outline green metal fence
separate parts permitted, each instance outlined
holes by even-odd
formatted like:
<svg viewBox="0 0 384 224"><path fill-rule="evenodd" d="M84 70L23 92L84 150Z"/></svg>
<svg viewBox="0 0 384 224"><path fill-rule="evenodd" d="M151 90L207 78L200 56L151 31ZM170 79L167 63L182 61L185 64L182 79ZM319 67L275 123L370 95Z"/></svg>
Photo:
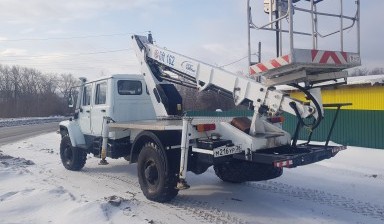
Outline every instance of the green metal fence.
<svg viewBox="0 0 384 224"><path fill-rule="evenodd" d="M331 139L331 141L341 144L364 147L384 149L384 111L374 111L352 110L340 110ZM332 123L333 118L337 110L325 110L324 119L318 128L313 132L312 140L317 141L325 141ZM285 114L285 121L282 127L288 132L293 134L296 127L297 121L296 117L289 114ZM309 132L304 129L300 135L299 139L305 139Z"/></svg>
<svg viewBox="0 0 384 224"><path fill-rule="evenodd" d="M378 110L374 111L360 110L340 110L339 115L337 120L331 137L331 141L341 144L355 146L384 149L384 111ZM217 116L226 117L239 117L252 116L254 111L246 110L231 110L229 111L218 112L212 111L189 111L185 114L190 117L197 116L202 116L213 117ZM312 136L312 141L325 141L329 132L336 110L325 110L324 116L325 116L319 127L315 130ZM297 121L296 117L290 114L284 113L285 121L282 128L293 135L296 127ZM303 129L298 139L307 139L309 132L303 128Z"/></svg>

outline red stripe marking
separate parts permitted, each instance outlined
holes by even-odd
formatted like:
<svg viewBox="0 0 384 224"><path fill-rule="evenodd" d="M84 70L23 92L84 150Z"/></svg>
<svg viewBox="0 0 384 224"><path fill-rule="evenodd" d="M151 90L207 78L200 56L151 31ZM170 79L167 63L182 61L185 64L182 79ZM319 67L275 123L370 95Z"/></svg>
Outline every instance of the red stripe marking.
<svg viewBox="0 0 384 224"><path fill-rule="evenodd" d="M286 55L282 57L285 61L289 63L290 62L290 58L289 55Z"/></svg>
<svg viewBox="0 0 384 224"><path fill-rule="evenodd" d="M332 51L331 56L333 59L336 65L337 64L342 64L342 63L339 58L335 52L333 52Z"/></svg>
<svg viewBox="0 0 384 224"><path fill-rule="evenodd" d="M269 63L273 64L271 65L276 68L281 67L281 65L278 61L274 60L273 60Z"/></svg>
<svg viewBox="0 0 384 224"><path fill-rule="evenodd" d="M252 75L256 74L255 69L254 71L252 67L250 67L250 74Z"/></svg>
<svg viewBox="0 0 384 224"><path fill-rule="evenodd" d="M329 58L332 58L335 64L342 64L341 60L340 59L336 53L337 52L329 51L324 51L324 52L319 62L319 63L323 64L327 64ZM312 62L316 58L318 51L316 50L312 50ZM347 53L343 52L341 52L342 57L347 61Z"/></svg>
<svg viewBox="0 0 384 224"><path fill-rule="evenodd" d="M341 52L342 55L346 62L347 62L347 53L345 52Z"/></svg>
<svg viewBox="0 0 384 224"><path fill-rule="evenodd" d="M313 50L311 51L312 57L312 61L313 63L318 53L318 50Z"/></svg>
<svg viewBox="0 0 384 224"><path fill-rule="evenodd" d="M331 52L327 51L326 50L321 58L319 63L324 64L326 64L329 58L330 56L331 58Z"/></svg>
<svg viewBox="0 0 384 224"><path fill-rule="evenodd" d="M268 69L266 66L263 66L265 65L261 63L256 65L262 72L269 70Z"/></svg>

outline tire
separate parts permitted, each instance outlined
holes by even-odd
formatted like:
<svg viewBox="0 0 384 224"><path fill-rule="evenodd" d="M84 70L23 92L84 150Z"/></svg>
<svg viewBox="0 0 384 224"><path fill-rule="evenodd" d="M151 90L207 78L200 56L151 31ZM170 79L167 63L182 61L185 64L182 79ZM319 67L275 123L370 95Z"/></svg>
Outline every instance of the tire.
<svg viewBox="0 0 384 224"><path fill-rule="evenodd" d="M147 143L140 152L138 159L138 173L139 183L142 191L146 198L153 201L160 202L166 202L171 200L178 195L178 191L176 188L177 182L177 173L168 162L167 156L163 150L159 148L160 147L153 143Z"/></svg>
<svg viewBox="0 0 384 224"><path fill-rule="evenodd" d="M61 160L63 164L66 169L74 171L78 171L82 169L84 166L86 162L86 158L87 154L86 154L85 150L82 149L77 147L73 147L70 140L70 137L67 135L62 138L60 146L60 154Z"/></svg>
<svg viewBox="0 0 384 224"><path fill-rule="evenodd" d="M214 169L216 176L220 178L222 181L232 183L240 183L245 182L244 177L242 177L242 172L240 168L239 167L240 163L234 161L232 162L228 162L215 165L214 164Z"/></svg>
<svg viewBox="0 0 384 224"><path fill-rule="evenodd" d="M271 165L258 163L253 163L245 161L231 161L224 163L214 165L214 169L215 173L221 180L225 182L236 183L242 183L248 181L260 181L272 179L279 177L283 174L283 168L277 168Z"/></svg>

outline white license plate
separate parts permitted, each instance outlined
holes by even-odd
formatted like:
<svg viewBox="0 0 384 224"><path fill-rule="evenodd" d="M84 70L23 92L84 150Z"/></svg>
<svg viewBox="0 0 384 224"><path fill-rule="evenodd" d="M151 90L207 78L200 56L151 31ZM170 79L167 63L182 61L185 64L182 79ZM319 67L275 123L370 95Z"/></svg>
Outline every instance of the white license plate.
<svg viewBox="0 0 384 224"><path fill-rule="evenodd" d="M220 157L234 154L242 152L241 147L239 146L224 146L217 148L213 149L213 153L214 157Z"/></svg>

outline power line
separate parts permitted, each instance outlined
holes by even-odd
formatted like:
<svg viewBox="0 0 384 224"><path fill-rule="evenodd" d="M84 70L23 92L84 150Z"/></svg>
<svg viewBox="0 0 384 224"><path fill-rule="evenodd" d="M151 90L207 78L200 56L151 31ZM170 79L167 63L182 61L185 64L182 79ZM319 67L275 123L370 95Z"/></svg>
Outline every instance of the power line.
<svg viewBox="0 0 384 224"><path fill-rule="evenodd" d="M114 34L110 34L92 35L79 36L65 37L61 37L43 38L29 38L11 39L0 39L0 42L9 42L28 41L38 41L55 40L59 40L76 39L95 38L108 37L119 36L123 36L132 35L136 33L116 33ZM149 31L143 31L141 32L137 32L140 33L145 33Z"/></svg>
<svg viewBox="0 0 384 224"><path fill-rule="evenodd" d="M221 68L226 67L239 62L247 58L248 56L249 55L245 56L237 60L221 66L218 66ZM254 54L250 54L253 55L257 55L257 53L252 53Z"/></svg>
<svg viewBox="0 0 384 224"><path fill-rule="evenodd" d="M233 64L237 63L243 60L249 56L244 56L246 57L243 57L233 62L220 66L219 67L221 68L232 65Z"/></svg>

